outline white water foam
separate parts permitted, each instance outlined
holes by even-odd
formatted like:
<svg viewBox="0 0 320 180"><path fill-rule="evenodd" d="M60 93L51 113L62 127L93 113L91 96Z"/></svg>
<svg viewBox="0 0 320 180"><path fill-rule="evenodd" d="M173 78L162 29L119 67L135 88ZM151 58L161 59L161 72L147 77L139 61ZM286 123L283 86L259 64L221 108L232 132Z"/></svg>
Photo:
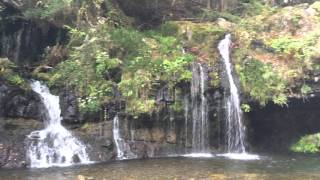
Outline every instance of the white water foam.
<svg viewBox="0 0 320 180"><path fill-rule="evenodd" d="M257 155L245 153L226 153L224 154L219 154L216 156L222 156L230 159L241 160L258 160L261 158Z"/></svg>
<svg viewBox="0 0 320 180"><path fill-rule="evenodd" d="M193 153L189 154L181 155L184 157L199 158L210 158L214 157L214 155L209 153Z"/></svg>
<svg viewBox="0 0 320 180"><path fill-rule="evenodd" d="M65 128L61 124L61 111L59 103L59 97L51 94L46 86L41 84L39 81L33 81L31 84L32 90L39 94L44 105L47 114L47 118L45 120L45 129L39 131L35 131L31 133L27 136L29 141L27 152L27 156L30 162L30 168L45 168L55 166L69 166L75 164L86 164L91 162L86 151L86 146L79 140L75 137Z"/></svg>

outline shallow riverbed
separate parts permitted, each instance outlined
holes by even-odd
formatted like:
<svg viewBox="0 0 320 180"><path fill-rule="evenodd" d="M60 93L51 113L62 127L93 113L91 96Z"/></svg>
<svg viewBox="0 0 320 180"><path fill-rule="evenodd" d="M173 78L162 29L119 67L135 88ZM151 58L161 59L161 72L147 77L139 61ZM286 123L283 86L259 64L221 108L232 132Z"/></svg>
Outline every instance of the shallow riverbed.
<svg viewBox="0 0 320 180"><path fill-rule="evenodd" d="M41 169L9 170L0 170L0 180L66 180L72 179L81 180L85 179L110 180L137 180L142 180L175 179L179 180L192 179L268 179L285 179L289 180L302 179L320 179L320 157L314 156L267 156L261 156L261 160L252 160L248 161L240 160L233 160L222 157L215 156L208 158L192 158L182 157L140 160L133 160L104 163L70 167Z"/></svg>

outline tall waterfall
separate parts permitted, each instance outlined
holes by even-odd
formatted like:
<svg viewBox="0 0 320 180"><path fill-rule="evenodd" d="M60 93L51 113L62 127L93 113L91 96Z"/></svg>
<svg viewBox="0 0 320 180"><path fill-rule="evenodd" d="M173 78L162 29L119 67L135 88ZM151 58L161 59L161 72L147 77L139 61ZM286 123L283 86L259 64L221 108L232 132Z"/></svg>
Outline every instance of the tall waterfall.
<svg viewBox="0 0 320 180"><path fill-rule="evenodd" d="M246 130L242 118L242 111L240 107L240 102L239 93L234 81L232 74L232 65L230 61L230 48L232 43L230 34L227 34L223 40L219 43L218 48L224 62L230 87L229 88L230 94L228 98L226 103L227 107L226 122L227 149L229 157L241 159L253 158L254 160L258 156L250 155L246 154L245 133Z"/></svg>
<svg viewBox="0 0 320 180"><path fill-rule="evenodd" d="M41 84L39 81L33 81L31 84L32 90L38 93L45 107L47 115L45 122L45 129L39 131L35 131L28 135L28 143L27 156L30 161L30 166L33 168L42 168L54 166L66 166L71 165L75 163L89 163L90 161L86 151L86 146L69 132L68 130L61 125L61 111L59 103L59 97L51 94L46 86Z"/></svg>
<svg viewBox="0 0 320 180"><path fill-rule="evenodd" d="M120 116L116 115L113 120L113 134L114 142L116 147L117 155L117 159L120 160L127 159L131 159L136 158L136 156L131 150L129 144L126 143L126 142L121 136L120 130L119 117Z"/></svg>
<svg viewBox="0 0 320 180"><path fill-rule="evenodd" d="M207 87L207 82L208 80L206 71L200 63L194 63L192 67L192 72L193 72L191 84L191 104L190 108L192 111L191 117L189 118L187 112L185 115L186 121L186 125L191 124L192 126L192 134L186 133L188 139L190 135L192 139L192 154L186 155L187 156L212 156L208 154L209 150L209 144L208 139L209 141L208 116L208 103L205 95L205 91ZM185 111L189 111L189 107L185 106ZM188 123L188 119L192 119L192 123ZM188 128L186 126L186 132Z"/></svg>

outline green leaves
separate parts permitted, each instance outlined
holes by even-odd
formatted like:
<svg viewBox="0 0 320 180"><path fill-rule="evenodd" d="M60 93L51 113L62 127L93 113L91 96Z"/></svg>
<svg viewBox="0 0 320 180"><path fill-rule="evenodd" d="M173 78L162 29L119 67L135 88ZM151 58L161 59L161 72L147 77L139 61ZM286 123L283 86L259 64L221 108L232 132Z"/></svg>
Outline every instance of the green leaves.
<svg viewBox="0 0 320 180"><path fill-rule="evenodd" d="M241 107L241 109L245 112L250 112L251 110L251 109L250 105L246 104L242 104Z"/></svg>
<svg viewBox="0 0 320 180"><path fill-rule="evenodd" d="M121 62L116 58L109 58L109 54L108 56L107 52L101 52L101 50L97 50L96 53L96 66L95 64L96 71L96 75L102 78L108 70L115 68L119 66Z"/></svg>
<svg viewBox="0 0 320 180"><path fill-rule="evenodd" d="M265 64L259 61L260 60L248 59L240 68L240 78L244 91L248 93L252 98L258 101L261 105L265 105L270 99L276 104L282 105L286 104L287 100L287 96L285 95L286 87L286 83L281 77L273 68L271 64Z"/></svg>
<svg viewBox="0 0 320 180"><path fill-rule="evenodd" d="M296 143L292 145L290 149L294 152L305 153L318 153L320 150L320 133L316 133L318 134L307 135L303 137Z"/></svg>
<svg viewBox="0 0 320 180"><path fill-rule="evenodd" d="M68 60L60 63L52 74L50 84L57 87L62 86L66 86L73 89L78 93L80 110L83 112L95 112L99 111L102 105L112 98L113 93L113 89L117 84L122 96L126 101L126 110L130 113L134 115L151 112L155 109L155 89L158 88L159 82L167 84L169 88L174 89L177 83L190 80L192 76L189 66L191 62L195 59L192 55L183 53L180 42L176 37L167 35L163 32L152 31L142 32L129 28L115 28L106 24L102 24L95 27L79 29L68 27L71 37L68 45L71 50ZM169 29L173 31L174 27L166 25L163 29ZM114 79L116 73L119 79L121 74L121 81Z"/></svg>
<svg viewBox="0 0 320 180"><path fill-rule="evenodd" d="M29 86L26 81L22 78L18 72L17 67L15 64L6 58L0 58L0 77L1 77L5 80L12 85L18 86L25 89L29 87Z"/></svg>
<svg viewBox="0 0 320 180"><path fill-rule="evenodd" d="M174 88L176 84L182 81L187 81L191 79L192 74L188 67L195 58L191 55L182 53L181 46L177 38L172 36L168 36L163 31L163 29L172 29L174 28L166 24L164 28L159 28L160 32L155 31L139 32L135 30L125 28L114 30L111 34L111 38L117 46L117 48L124 52L122 57L126 63L122 66L123 72L121 81L118 85L121 92L127 103L126 107L127 111L135 115L142 113L151 113L155 107L154 95L155 88L160 88L153 86L161 81L169 85L168 88Z"/></svg>
<svg viewBox="0 0 320 180"><path fill-rule="evenodd" d="M309 86L305 84L304 83L300 90L303 95L305 95L311 92L312 90L313 89Z"/></svg>
<svg viewBox="0 0 320 180"><path fill-rule="evenodd" d="M313 47L317 41L317 40L320 36L320 33L314 32L316 33L311 33L308 37L302 40L300 39L295 39L289 36L284 36L271 40L270 45L271 47L275 49L275 51L279 53L283 53L287 55L291 55L297 59L300 60L308 61L312 56L315 52L315 48Z"/></svg>
<svg viewBox="0 0 320 180"><path fill-rule="evenodd" d="M33 19L34 18L45 19L49 20L48 19L54 18L58 13L63 13L71 5L72 1L73 0L42 0L44 1L39 1L36 8L29 9L24 12L24 15L29 18Z"/></svg>

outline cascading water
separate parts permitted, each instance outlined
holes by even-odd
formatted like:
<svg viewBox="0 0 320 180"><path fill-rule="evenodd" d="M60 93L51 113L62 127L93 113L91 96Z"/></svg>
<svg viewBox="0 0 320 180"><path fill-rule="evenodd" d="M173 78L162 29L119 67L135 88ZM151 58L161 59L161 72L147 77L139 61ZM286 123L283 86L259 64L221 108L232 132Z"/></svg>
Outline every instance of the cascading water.
<svg viewBox="0 0 320 180"><path fill-rule="evenodd" d="M59 103L59 97L54 95L50 94L49 89L38 81L33 81L31 84L32 90L39 94L45 107L47 115L45 123L45 129L39 131L35 131L28 135L28 145L27 156L30 161L30 166L33 168L42 168L54 166L67 166L71 165L75 163L89 163L90 161L86 151L86 146L82 143L76 138L65 128L61 124L61 111Z"/></svg>
<svg viewBox="0 0 320 180"><path fill-rule="evenodd" d="M208 104L207 100L205 96L205 91L207 87L207 73L203 67L200 63L194 63L192 67L192 72L193 72L191 84L191 101L192 117L191 115L192 121L192 154L188 154L185 156L198 157L211 157L211 154L209 154L209 145L208 141L209 137L208 130ZM186 114L185 117L188 118L188 114ZM188 123L185 124L188 126ZM185 109L188 110L188 108Z"/></svg>
<svg viewBox="0 0 320 180"><path fill-rule="evenodd" d="M184 111L185 127L185 147L188 147L188 127L189 113L188 115L189 111L189 99L187 95L185 95L184 100Z"/></svg>
<svg viewBox="0 0 320 180"><path fill-rule="evenodd" d="M126 143L124 139L122 139L120 132L119 116L117 115L116 115L113 120L113 134L114 142L116 147L117 153L117 158L118 160L131 159L138 157L132 152L131 151L129 144Z"/></svg>
<svg viewBox="0 0 320 180"><path fill-rule="evenodd" d="M255 155L250 155L246 153L245 142L245 127L242 120L242 111L240 107L240 100L238 90L235 84L232 74L232 65L230 61L230 48L232 43L230 34L227 34L223 40L219 43L218 48L225 66L229 83L229 87L230 93L229 97L227 98L226 107L227 105L226 124L227 148L228 153L225 155L231 158L242 159L256 159L259 157Z"/></svg>

